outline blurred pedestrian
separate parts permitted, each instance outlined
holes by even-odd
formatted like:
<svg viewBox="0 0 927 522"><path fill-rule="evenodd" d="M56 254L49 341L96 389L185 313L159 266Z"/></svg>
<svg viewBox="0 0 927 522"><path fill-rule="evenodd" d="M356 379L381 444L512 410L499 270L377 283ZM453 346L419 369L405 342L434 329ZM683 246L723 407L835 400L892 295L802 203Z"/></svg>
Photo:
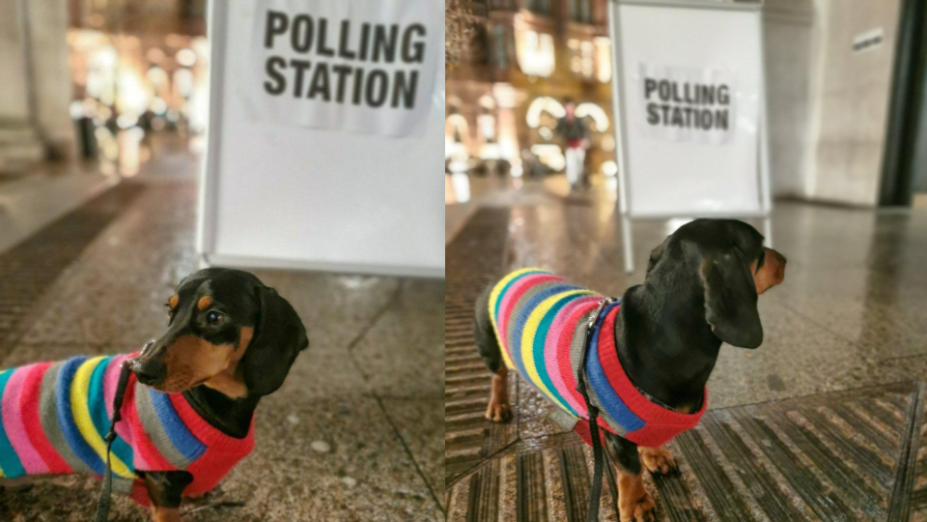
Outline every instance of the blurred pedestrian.
<svg viewBox="0 0 927 522"><path fill-rule="evenodd" d="M576 107L575 102L570 98L565 98L563 103L565 111L564 117L560 118L555 129L557 134L564 140L565 167L567 179L571 189L584 179L585 152L590 146L589 133L583 121L576 117L575 111Z"/></svg>

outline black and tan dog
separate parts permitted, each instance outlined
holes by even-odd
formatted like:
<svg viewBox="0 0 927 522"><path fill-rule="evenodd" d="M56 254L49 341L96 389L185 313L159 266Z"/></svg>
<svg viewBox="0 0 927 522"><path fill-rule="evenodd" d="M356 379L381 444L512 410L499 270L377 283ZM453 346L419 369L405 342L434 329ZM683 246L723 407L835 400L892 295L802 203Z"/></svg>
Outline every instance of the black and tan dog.
<svg viewBox="0 0 927 522"><path fill-rule="evenodd" d="M168 330L138 354L94 358L78 357L55 363L32 364L0 373L0 385L8 445L0 436L0 476L9 478L83 472L102 476L105 466L105 436L114 412L113 405L119 378L128 379L112 450L114 488L151 507L154 521L179 521L181 498L202 495L210 490L253 448L253 415L260 398L279 389L298 354L309 345L305 328L291 304L249 272L210 267L185 278L167 302Z"/></svg>
<svg viewBox="0 0 927 522"><path fill-rule="evenodd" d="M599 424L604 430L607 449L618 465L619 509L621 522L655 520L655 504L641 481L642 464L652 473L667 473L677 469L671 453L661 445L677 433L695 425L706 407L705 387L724 341L736 347L757 348L763 341L763 330L757 307L757 296L783 281L786 259L779 253L763 246L763 237L752 227L740 221L701 219L682 226L651 253L644 283L627 289L619 303L610 304L599 295L567 283L547 271L532 269L517 271L489 287L477 301L475 315L475 335L480 354L494 374L487 418L497 422L511 418L506 390L508 368L513 368L575 422L588 427L587 403L600 411ZM579 382L585 385L590 401L577 390ZM650 441L654 447L639 446L634 441Z"/></svg>

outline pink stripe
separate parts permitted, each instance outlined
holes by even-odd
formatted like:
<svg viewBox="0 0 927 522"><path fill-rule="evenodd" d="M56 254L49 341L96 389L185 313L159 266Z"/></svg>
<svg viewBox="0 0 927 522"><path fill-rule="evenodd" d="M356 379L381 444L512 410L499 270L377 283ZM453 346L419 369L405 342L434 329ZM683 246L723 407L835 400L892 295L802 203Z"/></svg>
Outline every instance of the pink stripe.
<svg viewBox="0 0 927 522"><path fill-rule="evenodd" d="M569 317L579 308L599 301L602 296L592 295L573 300L561 309L551 325L545 345L545 362L548 373L555 387L575 411L582 413L586 409L573 396L568 389L559 367L558 356L559 347L558 341ZM569 351L569 346L565 347Z"/></svg>
<svg viewBox="0 0 927 522"><path fill-rule="evenodd" d="M104 387L104 399L108 417L112 420L113 414L113 402L123 361L124 361L135 354L125 354L114 357L110 362L106 370L103 381ZM127 422L120 422L116 424L116 434L133 447L132 433ZM124 404L129 402L127 394Z"/></svg>
<svg viewBox="0 0 927 522"><path fill-rule="evenodd" d="M507 338L507 327L512 310L517 301L527 288L547 281L564 280L561 278L548 273L541 273L537 274L532 274L520 277L508 289L502 299L499 309L499 314L496 320L502 342Z"/></svg>
<svg viewBox="0 0 927 522"><path fill-rule="evenodd" d="M19 368L13 371L3 395L2 406L3 427L9 440L28 475L39 474L45 474L49 472L47 465L31 442L23 422L23 413L20 405L24 382L28 379L33 379L42 373L40 366L35 364ZM41 426L32 426L31 429L37 429L41 430ZM29 406L38 408L38 404Z"/></svg>

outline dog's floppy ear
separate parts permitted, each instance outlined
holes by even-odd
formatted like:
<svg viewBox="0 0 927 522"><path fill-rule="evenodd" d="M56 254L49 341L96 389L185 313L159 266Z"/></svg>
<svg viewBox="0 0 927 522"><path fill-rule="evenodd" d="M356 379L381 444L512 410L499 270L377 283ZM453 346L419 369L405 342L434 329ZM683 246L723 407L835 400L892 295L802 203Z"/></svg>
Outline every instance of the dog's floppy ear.
<svg viewBox="0 0 927 522"><path fill-rule="evenodd" d="M648 265L645 274L645 278L659 261L663 255L668 242L669 242L671 236L668 236L663 242L652 250L648 261Z"/></svg>
<svg viewBox="0 0 927 522"><path fill-rule="evenodd" d="M723 254L710 256L703 259L701 273L704 290L706 319L715 335L723 341L736 347L757 348L763 341L763 330L757 307L758 294L748 266L740 257L739 253L733 250Z"/></svg>
<svg viewBox="0 0 927 522"><path fill-rule="evenodd" d="M261 307L254 336L242 359L244 381L251 396L263 396L274 392L281 386L293 362L300 351L309 346L305 327L293 307L272 288L260 285L257 290Z"/></svg>

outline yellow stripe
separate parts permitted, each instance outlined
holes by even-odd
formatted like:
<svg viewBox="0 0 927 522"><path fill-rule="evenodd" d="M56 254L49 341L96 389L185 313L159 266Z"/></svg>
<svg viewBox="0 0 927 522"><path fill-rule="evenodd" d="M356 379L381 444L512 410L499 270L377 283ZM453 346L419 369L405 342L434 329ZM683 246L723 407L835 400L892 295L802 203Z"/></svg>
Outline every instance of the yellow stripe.
<svg viewBox="0 0 927 522"><path fill-rule="evenodd" d="M106 443L95 427L91 418L88 405L88 395L90 379L96 366L106 357L100 356L82 363L75 373L70 392L73 415L78 429L85 440L105 463L106 457ZM111 459L113 473L126 478L134 478L134 473L113 453Z"/></svg>
<svg viewBox="0 0 927 522"><path fill-rule="evenodd" d="M566 297L576 295L591 295L593 291L582 289L584 290L575 290L559 293L544 300L531 312L525 324L522 335L521 356L524 363L528 378L547 396L554 402L563 409L568 410L566 406L556 399L540 378L533 354L533 344L540 322L556 302Z"/></svg>
<svg viewBox="0 0 927 522"><path fill-rule="evenodd" d="M509 282L522 275L528 272L537 271L543 271L543 269L537 268L525 268L511 272L498 282L492 290L490 295L488 307L489 307L489 314L505 364L510 369L514 369L514 363L510 358L503 339L500 335L495 315L496 305L500 297L501 292Z"/></svg>

